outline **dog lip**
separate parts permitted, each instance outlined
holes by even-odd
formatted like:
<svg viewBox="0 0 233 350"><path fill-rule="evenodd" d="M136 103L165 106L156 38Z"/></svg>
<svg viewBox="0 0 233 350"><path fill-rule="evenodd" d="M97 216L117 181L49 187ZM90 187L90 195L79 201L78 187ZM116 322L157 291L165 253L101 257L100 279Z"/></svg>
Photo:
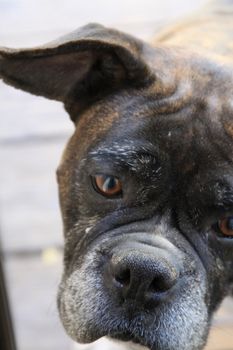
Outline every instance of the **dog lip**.
<svg viewBox="0 0 233 350"><path fill-rule="evenodd" d="M127 332L123 332L121 333L115 333L112 335L110 335L110 337L115 339L118 340L126 342L132 342L136 344L144 345L138 338L134 337L131 333Z"/></svg>

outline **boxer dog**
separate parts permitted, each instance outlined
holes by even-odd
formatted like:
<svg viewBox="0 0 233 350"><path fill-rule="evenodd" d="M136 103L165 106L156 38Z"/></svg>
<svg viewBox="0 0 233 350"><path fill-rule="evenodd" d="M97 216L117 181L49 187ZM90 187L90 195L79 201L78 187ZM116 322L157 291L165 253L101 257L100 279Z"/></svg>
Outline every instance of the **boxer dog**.
<svg viewBox="0 0 233 350"><path fill-rule="evenodd" d="M75 131L66 148L57 172L64 225L65 246L64 251L64 271L58 294L58 306L62 322L68 334L77 342L89 343L105 336L125 343L126 348L143 348L155 350L199 350L204 348L213 314L225 296L231 293L233 281L233 54L233 0L212 3L209 9L181 24L162 32L150 45L127 34L95 24L90 24L44 46L20 50L0 48L0 76L6 83L29 92L62 102L75 125Z"/></svg>

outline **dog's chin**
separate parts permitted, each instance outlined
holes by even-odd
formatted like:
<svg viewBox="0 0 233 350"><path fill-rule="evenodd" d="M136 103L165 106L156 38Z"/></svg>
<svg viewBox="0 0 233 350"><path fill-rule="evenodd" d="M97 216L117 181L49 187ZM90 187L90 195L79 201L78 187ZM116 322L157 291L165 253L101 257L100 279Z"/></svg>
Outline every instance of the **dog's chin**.
<svg viewBox="0 0 233 350"><path fill-rule="evenodd" d="M122 348L136 350L141 350L151 348L151 346L147 343L146 339L141 339L132 335L132 334L126 332L120 333L110 332L110 334L103 336L106 337L110 340L115 344L119 345L119 348ZM95 337L91 337L83 339L79 339L79 341L82 340L82 343L92 343L101 339L97 336L93 336Z"/></svg>
<svg viewBox="0 0 233 350"><path fill-rule="evenodd" d="M131 341L122 341L108 337L102 337L102 338L95 342L90 346L91 349L102 349L121 350L148 350L148 348L135 343ZM80 343L77 343L77 350L81 348L82 348L82 345L80 348ZM88 347L89 349L89 344L85 346L84 347L84 348ZM73 348L76 349L76 347Z"/></svg>
<svg viewBox="0 0 233 350"><path fill-rule="evenodd" d="M125 349L130 350L148 350L148 347L142 345L135 339L130 339L133 338L129 335L120 335L120 337L118 337L123 339L111 338L110 337L108 338L114 345L114 349L112 350L115 350L115 348L121 350ZM128 339L130 340L127 340Z"/></svg>
<svg viewBox="0 0 233 350"><path fill-rule="evenodd" d="M125 349L131 349L172 350L198 350L203 349L207 338L208 330L208 321L200 318L198 324L192 324L193 316L189 315L190 321L182 319L185 318L182 314L176 316L174 312L173 316L163 318L158 316L158 321L153 325L141 319L133 320L134 319L128 320L122 316L122 319L118 319L113 316L107 320L103 318L96 319L92 318L85 325L85 320L80 317L75 317L75 320L63 319L63 323L68 334L76 342L85 344L94 342L103 337L107 337L115 341L126 345ZM146 327L143 323L147 323Z"/></svg>
<svg viewBox="0 0 233 350"><path fill-rule="evenodd" d="M145 339L141 339L134 336L132 336L132 334L126 332L124 333L114 334L110 339L114 341L122 347L125 347L126 349L139 350L148 349L149 345L149 343L147 346L147 343Z"/></svg>
<svg viewBox="0 0 233 350"><path fill-rule="evenodd" d="M178 333L171 329L171 332L166 330L165 324L161 329L157 328L153 330L149 330L142 327L136 326L132 327L128 324L118 324L118 326L110 325L113 321L109 320L109 326L106 330L101 327L102 326L95 328L91 326L81 330L77 328L75 332L70 332L70 328L66 328L68 334L78 343L87 344L95 342L104 337L119 345L119 349L136 350L144 350L148 349L153 350L165 350L163 349L172 350L198 350L203 349L207 338L207 325L203 325L206 329L194 340L190 341L189 336L183 334L182 330ZM190 328L190 334L192 331ZM118 347L115 348L118 350Z"/></svg>
<svg viewBox="0 0 233 350"><path fill-rule="evenodd" d="M154 345L153 347L147 339L133 336L130 332L124 332L120 333L114 332L110 332L104 336L99 336L96 334L89 335L88 337L83 338L79 338L78 343L84 344L88 344L98 342L102 339L108 340L113 346L111 348L119 350L123 349L132 350L146 350L151 349L155 350L159 349ZM76 342L77 340L78 339L73 338Z"/></svg>

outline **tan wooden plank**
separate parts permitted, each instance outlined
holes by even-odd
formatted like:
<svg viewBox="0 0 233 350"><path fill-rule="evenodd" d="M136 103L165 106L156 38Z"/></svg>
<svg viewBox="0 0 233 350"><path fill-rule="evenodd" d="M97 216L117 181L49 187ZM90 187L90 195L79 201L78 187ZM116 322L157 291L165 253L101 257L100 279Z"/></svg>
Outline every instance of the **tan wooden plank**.
<svg viewBox="0 0 233 350"><path fill-rule="evenodd" d="M233 348L233 323L232 325L219 327L214 327L211 332L210 335L209 339L208 344L205 349L206 350L232 350Z"/></svg>

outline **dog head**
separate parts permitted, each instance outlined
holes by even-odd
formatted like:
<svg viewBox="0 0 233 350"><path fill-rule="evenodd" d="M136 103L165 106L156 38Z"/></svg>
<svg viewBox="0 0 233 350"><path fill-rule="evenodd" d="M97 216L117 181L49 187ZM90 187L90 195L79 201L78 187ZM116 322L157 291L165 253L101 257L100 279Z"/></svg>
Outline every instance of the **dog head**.
<svg viewBox="0 0 233 350"><path fill-rule="evenodd" d="M64 271L58 294L58 305L62 321L67 332L76 341L85 343L94 341L103 336L124 341L130 341L155 350L189 350L202 349L205 344L212 315L222 300L231 291L233 278L233 152L233 74L231 69L178 48L152 47L128 35L97 25L88 25L69 35L45 46L33 49L21 50L0 49L0 76L7 83L35 94L62 101L75 124L75 132L68 143L57 172L65 234Z"/></svg>

